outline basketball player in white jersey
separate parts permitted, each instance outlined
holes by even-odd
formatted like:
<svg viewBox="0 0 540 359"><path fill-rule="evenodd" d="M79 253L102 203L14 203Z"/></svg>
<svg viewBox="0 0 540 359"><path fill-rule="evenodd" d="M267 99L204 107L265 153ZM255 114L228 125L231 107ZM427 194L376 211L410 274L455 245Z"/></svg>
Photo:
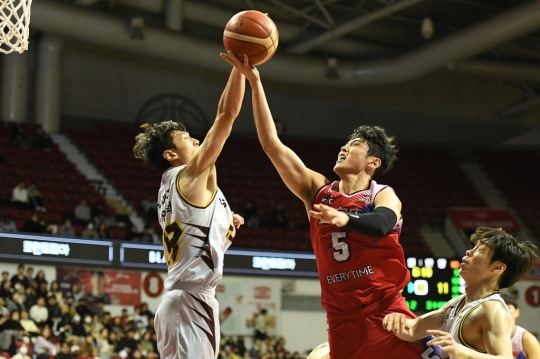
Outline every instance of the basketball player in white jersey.
<svg viewBox="0 0 540 359"><path fill-rule="evenodd" d="M163 231L163 246L169 272L165 281L165 292L155 313L155 328L160 359L212 359L218 356L220 339L218 302L215 297L215 289L222 277L224 253L229 246L243 220L241 216L233 213L224 195L218 187L215 163L231 131L235 119L239 113L245 90L245 80L243 75L233 68L219 103L215 120L202 143L191 137L183 125L172 121L141 125L144 131L136 136L136 142L133 149L135 157L142 160L146 166L163 171L158 197L158 218Z"/></svg>
<svg viewBox="0 0 540 359"><path fill-rule="evenodd" d="M512 337L511 337L513 356L514 359L540 359L540 344L536 336L526 329L516 324L516 321L520 314L520 312L517 299L507 294L503 294L502 297L511 312L512 318Z"/></svg>
<svg viewBox="0 0 540 359"><path fill-rule="evenodd" d="M460 274L466 284L465 294L451 300L440 309L426 314L414 319L407 319L400 313L390 313L383 319L383 326L401 339L407 341L419 340L430 334L434 336L431 345L439 345L443 351L444 358L464 359L513 358L510 339L512 326L510 312L498 290L511 286L527 274L538 255L536 246L529 241L520 243L512 236L501 229L481 227L470 238L475 247L467 251L460 264Z"/></svg>

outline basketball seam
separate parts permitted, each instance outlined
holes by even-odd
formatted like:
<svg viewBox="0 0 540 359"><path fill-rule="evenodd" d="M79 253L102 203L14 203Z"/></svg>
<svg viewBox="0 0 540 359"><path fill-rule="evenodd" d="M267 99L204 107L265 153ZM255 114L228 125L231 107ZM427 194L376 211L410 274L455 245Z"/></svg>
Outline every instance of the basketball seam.
<svg viewBox="0 0 540 359"><path fill-rule="evenodd" d="M224 30L223 36L229 38L241 41L258 44L264 46L265 48L269 48L273 46L275 40L273 36L275 34L271 33L268 38L261 38L245 35L239 34L228 30Z"/></svg>

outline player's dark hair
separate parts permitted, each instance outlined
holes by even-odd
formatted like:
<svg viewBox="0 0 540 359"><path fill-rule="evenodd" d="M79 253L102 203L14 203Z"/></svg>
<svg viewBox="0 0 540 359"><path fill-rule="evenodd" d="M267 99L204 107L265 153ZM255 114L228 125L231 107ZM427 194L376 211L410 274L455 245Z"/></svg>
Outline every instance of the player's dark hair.
<svg viewBox="0 0 540 359"><path fill-rule="evenodd" d="M164 151L175 147L173 141L173 135L175 131L179 131L186 132L186 128L183 124L169 120L157 123L146 123L140 126L144 131L136 135L135 140L135 144L133 148L133 152L135 157L142 160L146 167L163 171L170 167L169 163L163 156Z"/></svg>
<svg viewBox="0 0 540 359"><path fill-rule="evenodd" d="M470 240L474 243L483 243L493 250L493 255L490 262L500 261L506 265L506 269L499 280L499 289L507 288L517 282L529 272L534 262L538 257L538 249L535 244L529 241L519 243L515 237L500 228L480 227L471 236Z"/></svg>
<svg viewBox="0 0 540 359"><path fill-rule="evenodd" d="M356 128L350 136L348 140L358 139L364 141L368 146L368 156L375 156L381 160L381 165L376 170L373 176L375 178L385 173L392 168L397 158L398 149L395 142L395 138L387 135L385 130L378 126L363 125Z"/></svg>

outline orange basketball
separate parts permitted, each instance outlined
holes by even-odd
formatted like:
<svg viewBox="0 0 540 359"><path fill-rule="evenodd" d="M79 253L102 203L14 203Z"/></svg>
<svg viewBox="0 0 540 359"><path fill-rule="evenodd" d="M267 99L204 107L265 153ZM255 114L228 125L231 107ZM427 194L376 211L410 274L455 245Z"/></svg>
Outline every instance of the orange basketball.
<svg viewBox="0 0 540 359"><path fill-rule="evenodd" d="M261 12L253 10L246 10L238 13L231 18L226 25L223 35L223 40L225 49L230 51L239 59L243 62L243 55L247 54L251 65L259 65L268 61L274 54L277 48L279 35L276 26L269 16Z"/></svg>

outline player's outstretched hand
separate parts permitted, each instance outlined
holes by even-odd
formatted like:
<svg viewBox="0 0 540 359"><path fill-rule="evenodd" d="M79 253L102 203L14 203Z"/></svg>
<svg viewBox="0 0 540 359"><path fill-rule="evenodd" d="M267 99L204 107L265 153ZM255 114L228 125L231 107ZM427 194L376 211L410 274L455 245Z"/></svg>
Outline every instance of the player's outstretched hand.
<svg viewBox="0 0 540 359"><path fill-rule="evenodd" d="M259 79L259 72L255 66L250 65L248 57L245 53L244 56L244 61L242 62L235 56L229 51L226 53L220 53L220 57L231 65L239 70L248 80L252 84Z"/></svg>
<svg viewBox="0 0 540 359"><path fill-rule="evenodd" d="M321 204L315 204L312 210L310 210L310 216L321 220L324 222L332 224L338 227L342 227L348 223L349 217L343 212L337 210L337 209Z"/></svg>
<svg viewBox="0 0 540 359"><path fill-rule="evenodd" d="M232 212L233 216L233 224L237 229L242 225L244 225L244 218L238 214L234 212Z"/></svg>

